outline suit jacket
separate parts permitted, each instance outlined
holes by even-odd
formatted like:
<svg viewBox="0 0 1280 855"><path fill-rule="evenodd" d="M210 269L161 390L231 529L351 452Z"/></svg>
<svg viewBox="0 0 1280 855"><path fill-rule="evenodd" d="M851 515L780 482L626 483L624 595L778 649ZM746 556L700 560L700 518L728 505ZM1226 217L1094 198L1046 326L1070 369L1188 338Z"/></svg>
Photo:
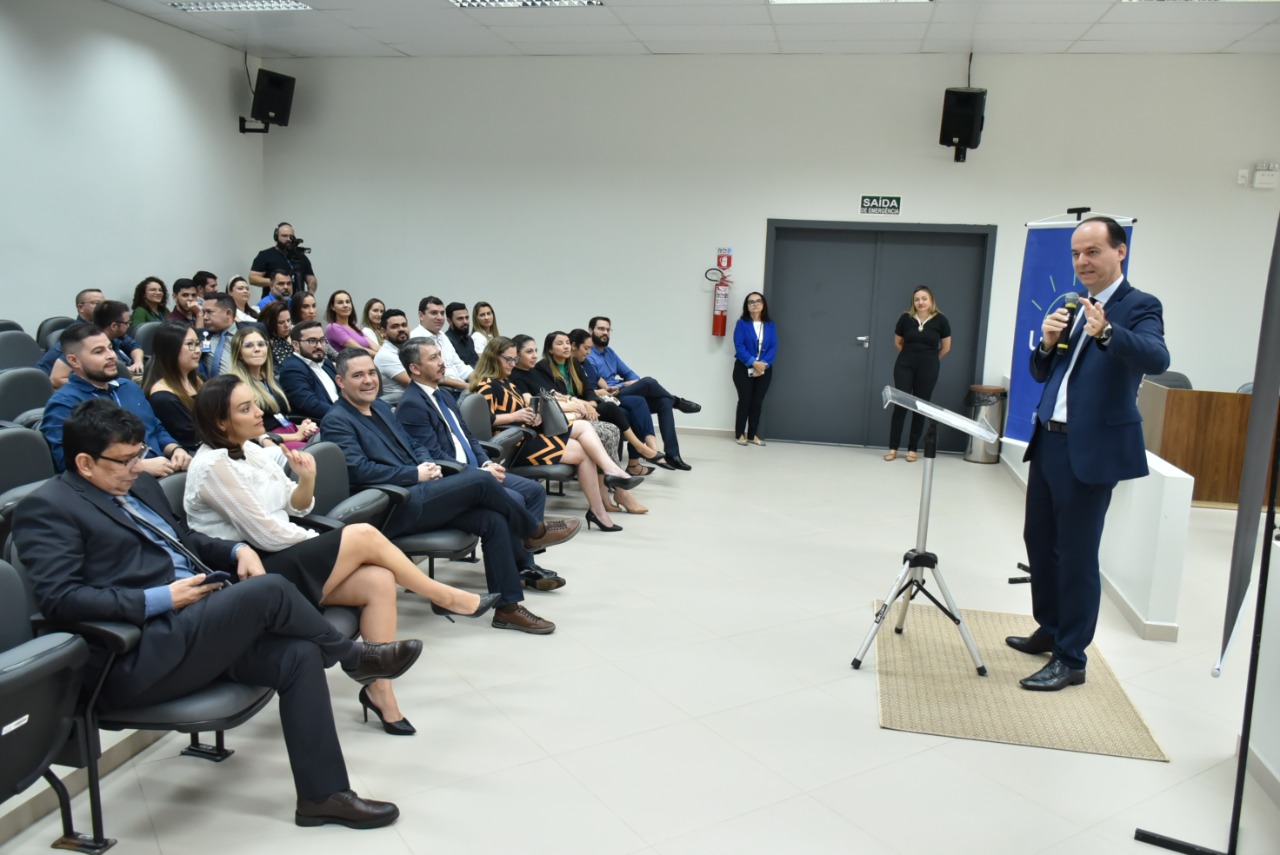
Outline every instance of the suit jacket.
<svg viewBox="0 0 1280 855"><path fill-rule="evenodd" d="M735 358L749 368L756 360L758 343L753 322L741 318L736 322L734 333ZM772 367L776 357L777 345L776 327L771 320L763 323L763 345L760 349L759 360Z"/></svg>
<svg viewBox="0 0 1280 855"><path fill-rule="evenodd" d="M1125 278L1105 306L1106 319L1112 326L1112 338L1105 348L1085 334L1079 338L1080 356L1067 381L1068 399L1068 448L1073 473L1083 483L1104 484L1145 476L1148 472L1136 393L1144 375L1164 373L1171 361L1164 339L1161 301L1132 287ZM1070 353L1061 356L1056 349L1045 355L1038 346L1032 352L1030 372L1041 383L1068 369ZM1031 460L1037 443L1034 434L1024 459Z"/></svg>
<svg viewBox="0 0 1280 855"><path fill-rule="evenodd" d="M451 432L437 409L430 401L426 392L416 383L410 383L396 409L394 416L409 436L425 449L430 459L452 461L456 460ZM453 396L442 389L437 391L435 399L442 407L448 407L461 430L461 440L469 444L478 464L482 464L490 459L488 454L481 446L464 421Z"/></svg>
<svg viewBox="0 0 1280 855"><path fill-rule="evenodd" d="M385 430L380 429L341 397L323 418L321 429L324 439L335 443L342 449L348 468L349 480L353 488L359 489L378 484L393 484L409 488L418 483L417 463L431 459L431 455L407 433L396 419L389 405L380 400L373 401L371 418L378 420Z"/></svg>
<svg viewBox="0 0 1280 855"><path fill-rule="evenodd" d="M290 404L290 413L311 419L317 422L321 421L333 405L324 386L313 370L301 356L296 354L283 361L277 370L277 379ZM327 358L321 363L324 371L333 381L336 389L336 372L331 362Z"/></svg>
<svg viewBox="0 0 1280 855"><path fill-rule="evenodd" d="M62 622L97 620L124 621L141 627L145 622L145 589L174 582L175 574L171 555L142 532L112 498L73 472L66 472L42 485L19 504L14 514L14 541L28 572L40 609L47 618ZM221 540L196 532L174 517L164 493L154 478L143 472L129 492L157 513L172 527L184 545L212 569L236 570L231 552L236 542Z"/></svg>

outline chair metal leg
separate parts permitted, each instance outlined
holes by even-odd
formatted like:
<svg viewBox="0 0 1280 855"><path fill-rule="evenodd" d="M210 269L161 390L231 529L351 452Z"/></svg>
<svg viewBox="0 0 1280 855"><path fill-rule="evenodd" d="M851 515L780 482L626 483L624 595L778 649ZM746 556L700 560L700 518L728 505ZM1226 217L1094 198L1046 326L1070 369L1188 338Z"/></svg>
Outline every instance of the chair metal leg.
<svg viewBox="0 0 1280 855"><path fill-rule="evenodd" d="M215 736L215 745L200 743L200 733L191 733L190 738L190 745L179 753L185 756L197 757L215 762L221 762L236 753L225 747L224 731L216 731Z"/></svg>
<svg viewBox="0 0 1280 855"><path fill-rule="evenodd" d="M57 796L63 829L63 835L52 844L51 848L80 852L89 855L104 852L116 844L117 840L100 837L90 838L75 831L70 796L64 785L51 769L44 772L43 777Z"/></svg>

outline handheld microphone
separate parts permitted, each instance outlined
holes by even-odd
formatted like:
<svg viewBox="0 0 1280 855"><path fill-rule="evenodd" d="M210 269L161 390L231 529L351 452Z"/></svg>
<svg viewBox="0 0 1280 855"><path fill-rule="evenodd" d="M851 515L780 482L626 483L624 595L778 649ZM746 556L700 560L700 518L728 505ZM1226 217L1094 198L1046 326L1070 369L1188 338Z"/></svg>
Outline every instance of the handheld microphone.
<svg viewBox="0 0 1280 855"><path fill-rule="evenodd" d="M1058 352L1064 354L1068 351L1070 346L1069 341L1070 335L1075 323L1079 308L1079 295L1075 292L1068 292L1064 297L1064 306L1068 312L1067 326L1060 335L1056 348Z"/></svg>

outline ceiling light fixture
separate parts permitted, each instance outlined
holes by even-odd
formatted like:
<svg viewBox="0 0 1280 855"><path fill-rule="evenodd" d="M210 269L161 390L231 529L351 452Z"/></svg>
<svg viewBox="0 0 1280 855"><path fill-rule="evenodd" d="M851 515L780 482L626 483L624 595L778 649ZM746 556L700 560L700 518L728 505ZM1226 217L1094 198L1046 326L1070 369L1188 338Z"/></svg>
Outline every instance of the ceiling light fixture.
<svg viewBox="0 0 1280 855"><path fill-rule="evenodd" d="M173 2L169 4L175 10L187 12L233 12L246 11L253 12L276 11L312 11L312 7L295 0L224 0L220 2Z"/></svg>
<svg viewBox="0 0 1280 855"><path fill-rule="evenodd" d="M536 7L569 7L604 6L603 0L449 0L456 6L460 8L513 8Z"/></svg>

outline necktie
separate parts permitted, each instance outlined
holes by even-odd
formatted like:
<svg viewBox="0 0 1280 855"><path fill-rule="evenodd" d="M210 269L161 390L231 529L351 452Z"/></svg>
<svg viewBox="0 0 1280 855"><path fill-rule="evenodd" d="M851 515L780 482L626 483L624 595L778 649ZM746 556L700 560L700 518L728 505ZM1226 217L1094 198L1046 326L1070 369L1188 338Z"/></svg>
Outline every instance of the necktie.
<svg viewBox="0 0 1280 855"><path fill-rule="evenodd" d="M222 357L226 342L227 334L224 330L219 336L218 342L214 352L208 374L210 378L214 377L221 373L222 369Z"/></svg>
<svg viewBox="0 0 1280 855"><path fill-rule="evenodd" d="M190 562L193 572L206 573L213 572L202 561L175 537L164 529L155 524L133 508L123 496L117 496L112 498L126 514L147 533L157 537L172 550L177 552L183 556Z"/></svg>
<svg viewBox="0 0 1280 855"><path fill-rule="evenodd" d="M1053 372L1046 384L1036 414L1041 424L1047 424L1051 419L1054 411L1061 386L1071 366L1072 359L1080 345L1084 324L1082 318L1080 318L1071 333L1068 340L1069 346L1067 354L1058 356Z"/></svg>
<svg viewBox="0 0 1280 855"><path fill-rule="evenodd" d="M457 439L464 451L469 468L476 468L478 464L470 444L462 433L459 425L453 415L449 406L436 401L436 405L440 409L451 432Z"/></svg>

